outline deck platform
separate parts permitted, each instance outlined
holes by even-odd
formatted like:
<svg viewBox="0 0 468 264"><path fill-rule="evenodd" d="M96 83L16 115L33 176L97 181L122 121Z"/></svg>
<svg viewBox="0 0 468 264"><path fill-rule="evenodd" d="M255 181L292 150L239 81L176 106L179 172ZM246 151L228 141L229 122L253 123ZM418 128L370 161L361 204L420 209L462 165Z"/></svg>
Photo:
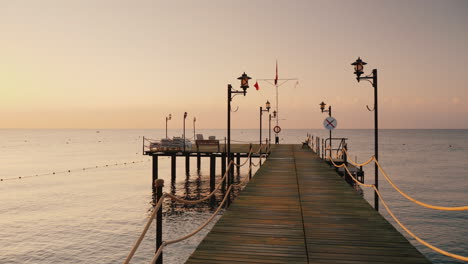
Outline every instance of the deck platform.
<svg viewBox="0 0 468 264"><path fill-rule="evenodd" d="M344 264L365 263L430 263L417 249L377 212L330 167L309 149L301 149L301 145L275 145L269 157L248 184L190 257L186 263L340 263Z"/></svg>
<svg viewBox="0 0 468 264"><path fill-rule="evenodd" d="M220 143L219 150L217 145L201 145L198 149L193 145L191 149L187 149L185 152L181 150L156 150L144 149L143 154L153 156L170 156L174 155L179 156L184 156L188 155L191 156L195 156L200 155L205 156L213 154L219 156L226 151L226 146ZM231 144L231 153L238 154L242 157L246 157L250 151L250 144ZM253 156L258 156L259 154L263 154L267 152L268 145L262 145L261 150L259 144L252 144Z"/></svg>

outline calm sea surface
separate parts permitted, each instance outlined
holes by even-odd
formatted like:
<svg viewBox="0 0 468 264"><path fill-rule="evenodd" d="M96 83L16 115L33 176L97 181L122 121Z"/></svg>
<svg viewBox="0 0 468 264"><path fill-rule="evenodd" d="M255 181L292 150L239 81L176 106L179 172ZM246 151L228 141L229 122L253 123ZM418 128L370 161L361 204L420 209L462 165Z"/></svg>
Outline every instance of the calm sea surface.
<svg viewBox="0 0 468 264"><path fill-rule="evenodd" d="M165 136L165 130L0 130L0 196L0 263L122 263L142 230L151 209L151 163L148 156L142 156L142 136L158 139ZM382 130L380 134L380 162L398 186L413 197L429 204L445 206L460 206L468 204L468 130ZM453 253L468 256L468 212L443 212L420 207L402 197L381 177L379 182L381 190L387 203L404 224L416 234L435 246ZM170 159L160 158L159 167L160 177L166 180L165 191L189 198L203 197L209 188L206 180L209 175L208 160L202 160L202 170L197 174L195 160L191 161L192 166L189 177L185 175L183 159L177 161L177 180L174 185L170 185ZM166 202L165 207L164 239L177 238L191 232L211 216L211 210L206 206L188 208ZM336 130L332 137L348 137L350 155L361 163L373 154L373 130ZM204 231L189 240L167 247L164 253L165 263L183 263L208 231ZM282 143L299 143L304 140L307 133L327 138L328 134L325 130L282 130L281 135ZM154 251L154 224L135 257L133 263L148 263ZM436 253L409 237L411 242L434 263L462 263ZM233 140L257 142L258 130L233 130ZM224 139L226 130L200 130L207 138L210 134ZM366 166L366 183L373 183L373 166ZM373 192L365 190L364 197L373 205ZM169 136L181 136L181 130L169 130ZM386 218L391 219L381 205L381 212ZM245 177L247 171L243 170L240 177Z"/></svg>

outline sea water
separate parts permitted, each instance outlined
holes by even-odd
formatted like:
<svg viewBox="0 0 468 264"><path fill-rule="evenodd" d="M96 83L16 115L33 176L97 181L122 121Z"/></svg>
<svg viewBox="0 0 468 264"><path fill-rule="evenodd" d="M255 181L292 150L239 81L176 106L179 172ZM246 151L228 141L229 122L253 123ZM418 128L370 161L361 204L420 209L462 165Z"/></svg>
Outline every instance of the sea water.
<svg viewBox="0 0 468 264"><path fill-rule="evenodd" d="M151 180L151 159L142 155L143 136L155 139L165 137L165 130L0 130L0 219L0 263L122 263L141 232L152 209ZM380 140L380 162L395 183L414 198L430 204L445 206L468 205L468 130L381 130L379 134ZM414 233L435 246L456 254L467 256L468 212L444 212L420 207L402 197L380 176L379 185L385 200L401 221ZM196 171L196 160L192 158L189 176L185 175L184 159L177 160L177 178L175 184L170 185L170 162L169 158L159 157L159 176L167 181L163 191L174 193L179 196L192 199L202 197L208 193L209 168L207 159L203 159L201 172ZM189 233L207 220L212 214L212 210L206 205L188 208L166 202L164 220L164 239L174 239ZM347 137L350 157L361 162L373 155L373 130L335 130L332 137ZM213 224L188 240L167 247L164 252L165 263L184 263ZM381 204L380 212L424 254L435 263L461 263L432 251L405 234L389 216ZM325 138L329 133L323 130L283 130L280 135L281 143L301 144L307 133ZM135 256L133 263L146 263L151 259L155 245L154 223ZM232 130L233 143L257 142L259 130ZM198 130L206 137L213 135L224 142L225 130ZM366 183L373 183L374 176L373 165L365 166ZM364 188L364 197L373 205L373 192ZM181 130L169 130L169 136L181 136ZM187 131L187 138L193 138L193 131ZM242 169L241 177L247 176L247 169ZM268 136L266 129L262 135ZM218 164L217 173L220 178Z"/></svg>

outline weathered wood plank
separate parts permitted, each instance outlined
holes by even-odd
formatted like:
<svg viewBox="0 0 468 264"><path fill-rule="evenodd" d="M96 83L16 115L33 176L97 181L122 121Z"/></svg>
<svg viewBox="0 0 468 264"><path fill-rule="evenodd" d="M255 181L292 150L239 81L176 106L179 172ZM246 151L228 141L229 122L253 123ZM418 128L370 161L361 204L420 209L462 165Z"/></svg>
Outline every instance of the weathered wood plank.
<svg viewBox="0 0 468 264"><path fill-rule="evenodd" d="M272 153L265 163L257 172L252 180L190 257L187 263L341 263L345 264L366 263L430 263L392 226L323 161L309 150L302 149L300 145L278 145L273 148Z"/></svg>

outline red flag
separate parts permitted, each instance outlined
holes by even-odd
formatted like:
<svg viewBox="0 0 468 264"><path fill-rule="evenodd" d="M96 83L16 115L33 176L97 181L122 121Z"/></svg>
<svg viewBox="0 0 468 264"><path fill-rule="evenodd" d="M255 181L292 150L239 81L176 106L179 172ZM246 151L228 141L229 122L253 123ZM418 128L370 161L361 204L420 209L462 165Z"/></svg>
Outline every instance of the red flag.
<svg viewBox="0 0 468 264"><path fill-rule="evenodd" d="M259 90L259 86L257 80L255 84L254 85L254 87L257 89L255 90Z"/></svg>
<svg viewBox="0 0 468 264"><path fill-rule="evenodd" d="M276 74L275 81L275 85L277 85L278 77L278 65L276 60Z"/></svg>

